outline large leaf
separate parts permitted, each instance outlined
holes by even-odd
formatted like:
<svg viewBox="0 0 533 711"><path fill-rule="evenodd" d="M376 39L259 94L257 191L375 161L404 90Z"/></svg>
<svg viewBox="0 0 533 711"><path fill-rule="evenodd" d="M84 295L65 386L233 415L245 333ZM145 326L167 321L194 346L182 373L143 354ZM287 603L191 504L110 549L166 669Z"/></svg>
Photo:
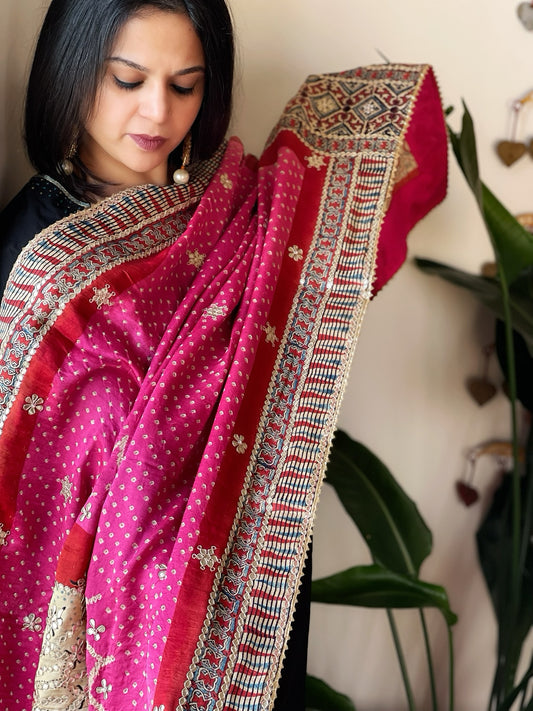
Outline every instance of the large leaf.
<svg viewBox="0 0 533 711"><path fill-rule="evenodd" d="M483 213L492 243L500 268L504 270L509 285L512 285L522 272L533 264L533 237L499 201L493 194L486 185L483 185Z"/></svg>
<svg viewBox="0 0 533 711"><path fill-rule="evenodd" d="M533 357L524 338L514 330L513 335L513 345L516 380L516 390L517 398L530 413L533 413L533 378L531 377L533 372ZM501 366L502 371L507 377L508 371L508 355L506 345L506 337L505 326L502 321L496 320L495 339L496 353Z"/></svg>
<svg viewBox="0 0 533 711"><path fill-rule="evenodd" d="M463 102L463 112L461 133L457 136L448 126L448 132L453 150L457 161L463 173L479 204L481 205L482 199L482 195L481 182L479 176L475 135L473 123L471 116Z"/></svg>
<svg viewBox="0 0 533 711"><path fill-rule="evenodd" d="M356 711L355 707L351 700L346 696L335 691L327 684L323 681L308 674L306 680L306 709L309 711Z"/></svg>
<svg viewBox="0 0 533 711"><path fill-rule="evenodd" d="M520 681L520 682L504 700L503 702L498 705L498 711L509 711L512 707L518 696L527 691L530 684L530 681L533 675L533 669L531 665L530 666ZM533 696L528 705L522 710L524 711L533 710Z"/></svg>
<svg viewBox="0 0 533 711"><path fill-rule="evenodd" d="M456 615L451 611L446 592L442 587L421 581L411 576L397 574L377 564L365 566L356 566L336 574L312 582L311 599L315 602L377 608L418 608L431 607L440 609L449 625L457 621Z"/></svg>
<svg viewBox="0 0 533 711"><path fill-rule="evenodd" d="M508 284L512 284L519 276L523 270L533 264L533 237L499 201L479 177L475 136L473 121L465 105L464 110L461 134L457 135L449 129L450 140L456 158L475 197L486 225L499 267L504 272Z"/></svg>
<svg viewBox="0 0 533 711"><path fill-rule="evenodd" d="M499 656L501 664L501 687L508 693L512 689L523 643L533 623L533 545L529 539L521 583L520 602L517 617L513 622L508 619L511 608L511 584L512 517L511 519L512 480L510 475L506 475L494 494L491 506L477 534L478 552L483 573L489 590L500 632L499 645ZM527 478L521 480L524 495L527 488ZM522 502L526 505L526 497L522 496ZM529 451L528 458L532 455Z"/></svg>
<svg viewBox="0 0 533 711"><path fill-rule="evenodd" d="M343 431L336 430L325 480L334 487L342 504L357 526L369 547L375 561L397 573L417 575L421 564L431 551L432 543L431 533L419 513L414 503L404 492L385 465L362 444L353 440Z"/></svg>
<svg viewBox="0 0 533 711"><path fill-rule="evenodd" d="M417 258L415 262L420 269L426 273L437 276L453 284L469 290L473 294L486 306L490 309L498 319L504 320L504 312L502 292L499 282L495 279L474 275L428 259ZM533 302L530 294L532 275L532 268L522 272L510 292L510 303L513 327L524 339L531 355L533 356Z"/></svg>

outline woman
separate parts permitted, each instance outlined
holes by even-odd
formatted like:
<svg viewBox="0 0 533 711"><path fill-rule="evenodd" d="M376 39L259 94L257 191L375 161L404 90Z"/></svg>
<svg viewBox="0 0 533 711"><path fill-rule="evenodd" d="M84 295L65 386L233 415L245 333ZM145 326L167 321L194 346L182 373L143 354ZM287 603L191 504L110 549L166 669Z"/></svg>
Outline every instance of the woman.
<svg viewBox="0 0 533 711"><path fill-rule="evenodd" d="M259 163L244 154L236 138L219 147L229 119L233 46L228 15L222 1L53 0L38 44L27 104L27 142L35 168L51 177L33 179L2 217L11 270L0 309L0 564L3 660L0 695L6 709L271 709L278 688L322 474L354 342L371 289L378 236L381 247L378 288L403 260L405 231L445 194L446 139L438 95L430 68L389 65L310 79L288 106Z"/></svg>
<svg viewBox="0 0 533 711"><path fill-rule="evenodd" d="M180 165L183 142L190 130L191 155L185 158L194 161L211 157L224 138L231 114L234 51L231 19L223 0L211 3L159 0L148 2L51 2L37 45L27 91L25 133L28 155L39 176L34 178L1 216L1 285L2 291L16 256L32 236L51 223L129 185L152 183L166 186ZM146 52L146 72L135 68L133 58ZM128 56L117 57L123 49ZM170 134L158 138L158 132ZM137 14L133 22L126 21Z"/></svg>

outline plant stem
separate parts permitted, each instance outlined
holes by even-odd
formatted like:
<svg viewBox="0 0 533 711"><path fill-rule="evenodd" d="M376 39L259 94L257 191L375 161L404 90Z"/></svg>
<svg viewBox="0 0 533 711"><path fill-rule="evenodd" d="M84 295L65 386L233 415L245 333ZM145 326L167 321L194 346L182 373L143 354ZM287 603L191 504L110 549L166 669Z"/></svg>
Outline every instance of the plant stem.
<svg viewBox="0 0 533 711"><path fill-rule="evenodd" d="M521 562L521 489L518 455L518 432L516 412L516 374L513 332L508 283L504 270L500 266L499 275L502 293L502 301L504 313L505 339L507 366L507 375L511 414L512 445L513 450L512 493L512 539L511 562L510 599L509 615L503 626L510 632L514 628L518 613L520 598L520 583L522 575ZM502 692L506 695L509 690L509 682L506 667L502 678L503 686L498 695L498 703L502 698ZM506 638L503 651L505 668L509 657L510 634L505 634Z"/></svg>
<svg viewBox="0 0 533 711"><path fill-rule="evenodd" d="M448 646L449 660L448 664L449 670L449 711L454 711L454 664L453 641L453 636L452 629L451 625L447 624L448 638Z"/></svg>
<svg viewBox="0 0 533 711"><path fill-rule="evenodd" d="M413 695L408 676L408 674L404 656L395 621L391 609L386 610L393 639L395 648L399 663L403 681L409 707L409 711L416 711Z"/></svg>
<svg viewBox="0 0 533 711"><path fill-rule="evenodd" d="M527 552L531 542L531 533L533 518L533 426L530 426L527 442L525 456L525 474L527 483L526 492L526 501L523 524L520 557L520 570L521 578L523 577L526 563Z"/></svg>
<svg viewBox="0 0 533 711"><path fill-rule="evenodd" d="M520 710L518 711L523 711L525 707L526 701L527 690L527 686L523 689L522 696L520 704Z"/></svg>
<svg viewBox="0 0 533 711"><path fill-rule="evenodd" d="M433 711L438 711L438 704L437 700L435 680L433 662L426 621L424 611L420 608L419 613L423 632L426 655L428 666L428 670L430 682L432 705Z"/></svg>
<svg viewBox="0 0 533 711"><path fill-rule="evenodd" d="M505 698L500 707L500 711L509 711L514 702L521 693L526 694L528 689L530 680L533 676L533 655L529 667L518 684L514 688L510 695ZM524 704L526 700L525 696L521 704Z"/></svg>

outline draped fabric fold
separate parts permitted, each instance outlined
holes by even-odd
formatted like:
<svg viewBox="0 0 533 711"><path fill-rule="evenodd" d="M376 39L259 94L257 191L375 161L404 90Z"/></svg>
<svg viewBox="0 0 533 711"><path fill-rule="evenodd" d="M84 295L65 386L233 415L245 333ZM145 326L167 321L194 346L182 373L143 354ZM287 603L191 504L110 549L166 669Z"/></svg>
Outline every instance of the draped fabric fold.
<svg viewBox="0 0 533 711"><path fill-rule="evenodd" d="M367 302L404 260L407 230L444 197L446 186L446 133L435 79L429 66L383 65L309 78L286 109L259 162L244 154L238 139L231 139L212 160L198 167L187 187L131 189L55 224L34 238L15 263L0 310L0 572L2 669L0 695L5 709L122 709L270 709L274 701L321 482L345 382Z"/></svg>

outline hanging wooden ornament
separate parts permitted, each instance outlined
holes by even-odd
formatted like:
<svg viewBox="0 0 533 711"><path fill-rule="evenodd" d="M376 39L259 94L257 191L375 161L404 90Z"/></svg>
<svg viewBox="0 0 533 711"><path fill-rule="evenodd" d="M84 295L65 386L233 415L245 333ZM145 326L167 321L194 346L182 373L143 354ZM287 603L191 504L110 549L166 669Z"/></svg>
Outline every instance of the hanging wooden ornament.
<svg viewBox="0 0 533 711"><path fill-rule="evenodd" d="M529 233L533 234L533 213L521 213L514 216L517 220ZM532 156L533 158L533 153Z"/></svg>
<svg viewBox="0 0 533 711"><path fill-rule="evenodd" d="M468 507L476 503L479 498L479 492L473 485L473 480L477 458L477 456L469 454L467 458L467 472L465 478L460 480L456 481L455 486L458 497L463 504Z"/></svg>
<svg viewBox="0 0 533 711"><path fill-rule="evenodd" d="M495 459L498 470L503 474L511 469L513 461L513 456L512 443L507 441L495 440L473 447L467 454L467 470L464 478L456 481L455 486L458 497L467 508L475 503L480 497L478 489L474 487L473 482L477 464L480 458L487 455ZM524 449L522 446L518 452L518 458L519 462L523 462L524 458Z"/></svg>
<svg viewBox="0 0 533 711"><path fill-rule="evenodd" d="M496 147L497 153L502 162L508 167L512 165L517 161L525 154L527 149L525 144L521 142L507 140L503 140L498 142Z"/></svg>
<svg viewBox="0 0 533 711"><path fill-rule="evenodd" d="M520 20L525 28L529 31L533 31L533 1L529 2L522 2L518 5L517 9L517 13Z"/></svg>
<svg viewBox="0 0 533 711"><path fill-rule="evenodd" d="M466 382L466 387L469 393L479 406L482 406L492 399L497 394L497 387L488 379L488 373L490 357L494 350L494 345L490 344L482 349L483 358L482 373L480 376L473 376L468 378Z"/></svg>
<svg viewBox="0 0 533 711"><path fill-rule="evenodd" d="M519 99L513 102L511 109L512 110L511 119L511 128L510 133L512 137L508 140L501 140L496 145L496 151L501 161L508 167L512 165L526 153L527 147L524 143L516 140L516 133L519 113L524 101Z"/></svg>

